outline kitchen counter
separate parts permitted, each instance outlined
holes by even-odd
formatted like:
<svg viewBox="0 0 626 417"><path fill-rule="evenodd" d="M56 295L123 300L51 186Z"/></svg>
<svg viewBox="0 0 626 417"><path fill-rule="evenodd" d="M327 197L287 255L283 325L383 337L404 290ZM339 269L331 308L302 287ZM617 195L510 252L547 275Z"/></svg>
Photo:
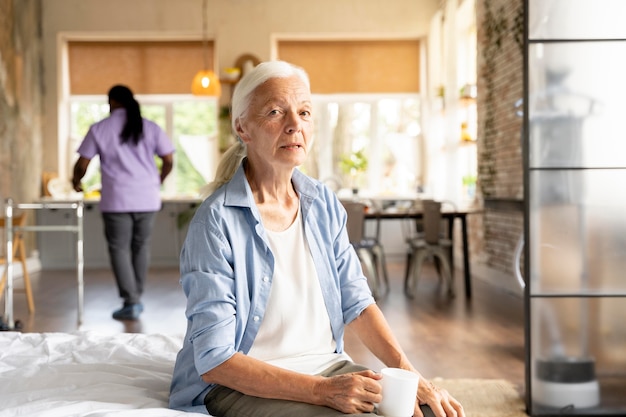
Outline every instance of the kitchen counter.
<svg viewBox="0 0 626 417"><path fill-rule="evenodd" d="M87 198L77 197L79 198L74 198L70 196L64 197L58 197L44 196L46 197L41 197L35 202L40 203L56 203L61 202L63 203L79 201L83 201L85 205L99 203L100 199L92 197ZM183 195L180 196L167 194L164 194L160 197L163 203L199 203L203 200L199 197Z"/></svg>
<svg viewBox="0 0 626 417"><path fill-rule="evenodd" d="M152 237L151 252L151 267L165 267L178 266L180 251L186 235L188 222L193 215L195 208L202 202L200 198L181 196L163 196L162 209L158 212ZM84 199L43 197L36 202L41 203L52 203L84 201L84 260L86 268L97 268L110 267L107 247L101 214L98 208L99 199L93 198ZM41 264L43 269L71 269L75 267L76 261L76 251L74 239L66 233L54 232L38 233L37 238ZM70 224L73 220L74 215L70 210L54 208L45 208L37 211L36 220L38 225L59 225Z"/></svg>

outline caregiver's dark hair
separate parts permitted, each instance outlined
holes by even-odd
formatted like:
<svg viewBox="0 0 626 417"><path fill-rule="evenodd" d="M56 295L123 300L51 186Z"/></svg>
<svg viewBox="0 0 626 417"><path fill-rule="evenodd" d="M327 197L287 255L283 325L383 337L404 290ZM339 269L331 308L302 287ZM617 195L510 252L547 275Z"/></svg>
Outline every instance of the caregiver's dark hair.
<svg viewBox="0 0 626 417"><path fill-rule="evenodd" d="M132 92L129 88L123 85L115 85L110 89L108 94L109 102L114 101L122 107L126 109L126 122L121 133L122 143L125 143L132 139L132 141L135 145L141 140L143 133L143 122L138 101L136 101Z"/></svg>

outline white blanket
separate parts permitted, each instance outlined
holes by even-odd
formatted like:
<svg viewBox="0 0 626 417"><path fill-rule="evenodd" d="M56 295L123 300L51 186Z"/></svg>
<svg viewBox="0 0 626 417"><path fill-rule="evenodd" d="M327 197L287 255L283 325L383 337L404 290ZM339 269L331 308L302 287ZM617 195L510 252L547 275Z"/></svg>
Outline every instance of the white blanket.
<svg viewBox="0 0 626 417"><path fill-rule="evenodd" d="M106 416L127 417L207 417L206 414L186 413L168 409L169 388L176 355L182 345L182 338L167 335L125 334L106 335L92 332L64 333L34 333L0 332L0 416L72 417L77 416L102 417Z"/></svg>

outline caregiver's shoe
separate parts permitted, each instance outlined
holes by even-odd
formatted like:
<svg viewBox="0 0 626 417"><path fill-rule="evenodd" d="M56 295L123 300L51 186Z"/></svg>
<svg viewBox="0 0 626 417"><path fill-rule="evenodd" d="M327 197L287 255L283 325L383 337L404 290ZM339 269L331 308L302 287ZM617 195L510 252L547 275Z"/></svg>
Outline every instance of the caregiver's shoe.
<svg viewBox="0 0 626 417"><path fill-rule="evenodd" d="M120 309L113 312L112 317L117 320L137 320L143 310L143 305L140 303L133 304L126 304Z"/></svg>

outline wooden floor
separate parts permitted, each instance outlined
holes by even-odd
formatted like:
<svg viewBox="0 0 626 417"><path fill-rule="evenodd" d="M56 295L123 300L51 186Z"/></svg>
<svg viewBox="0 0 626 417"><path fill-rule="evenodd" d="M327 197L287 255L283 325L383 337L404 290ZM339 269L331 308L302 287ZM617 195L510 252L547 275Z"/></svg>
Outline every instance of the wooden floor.
<svg viewBox="0 0 626 417"><path fill-rule="evenodd" d="M424 269L415 299L408 299L402 293L403 262L388 264L391 282L390 292L378 301L399 340L413 363L426 377L461 378L488 378L505 379L516 385L523 393L524 358L523 341L523 301L519 295L507 293L476 278L473 283L473 299L465 299L461 271L455 271L457 297L449 299L440 287L434 268ZM184 314L185 299L178 282L178 270L174 268L152 269L144 298L145 311L138 322L122 322L111 319L111 313L121 305L111 272L106 269L85 271L85 308L83 325L77 326L77 301L75 271L45 271L32 274L36 312L33 316L28 314L25 298L22 293L14 293L14 317L22 323L22 332L55 332L92 331L111 333L126 332L184 334L186 325ZM347 352L358 362L378 370L382 365L350 334L346 334ZM16 289L21 286L21 282L15 282Z"/></svg>

